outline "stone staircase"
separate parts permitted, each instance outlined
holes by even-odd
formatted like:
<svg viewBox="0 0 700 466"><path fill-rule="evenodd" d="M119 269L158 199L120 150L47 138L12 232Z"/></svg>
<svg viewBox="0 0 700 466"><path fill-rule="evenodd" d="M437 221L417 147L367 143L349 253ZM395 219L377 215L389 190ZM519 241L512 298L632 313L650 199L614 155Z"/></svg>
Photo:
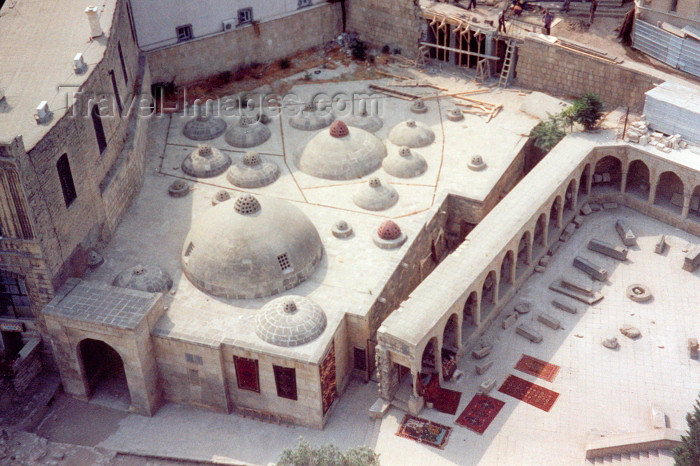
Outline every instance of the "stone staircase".
<svg viewBox="0 0 700 466"><path fill-rule="evenodd" d="M587 466L596 465L642 466L672 466L674 462L672 453L668 450L662 449L630 453L625 453L614 455L608 455L592 459L588 459L583 463Z"/></svg>

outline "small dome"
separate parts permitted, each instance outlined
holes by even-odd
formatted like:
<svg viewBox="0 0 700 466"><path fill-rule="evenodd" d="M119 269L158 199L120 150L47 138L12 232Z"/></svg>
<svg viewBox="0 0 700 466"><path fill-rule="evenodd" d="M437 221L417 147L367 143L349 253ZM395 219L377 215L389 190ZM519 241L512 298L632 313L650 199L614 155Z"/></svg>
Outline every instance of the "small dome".
<svg viewBox="0 0 700 466"><path fill-rule="evenodd" d="M370 115L364 110L357 115L354 114L347 117L342 120L349 126L359 128L369 132L374 133L383 127L383 119L377 116Z"/></svg>
<svg viewBox="0 0 700 466"><path fill-rule="evenodd" d="M411 104L410 109L413 113L421 114L425 113L429 110L422 99L417 99Z"/></svg>
<svg viewBox="0 0 700 466"><path fill-rule="evenodd" d="M464 120L464 116L463 113L460 108L459 108L455 106L447 111L447 119L451 121L460 121Z"/></svg>
<svg viewBox="0 0 700 466"><path fill-rule="evenodd" d="M429 128L422 123L418 123L414 120L409 120L398 124L391 129L389 133L389 140L394 144L400 146L406 146L412 148L424 147L434 142L435 138L435 133Z"/></svg>
<svg viewBox="0 0 700 466"><path fill-rule="evenodd" d="M397 203L399 197L395 187L388 185L384 185L378 177L372 177L367 184L363 184L353 195L353 202L360 207L367 210L376 211L385 210L391 207Z"/></svg>
<svg viewBox="0 0 700 466"><path fill-rule="evenodd" d="M400 178L411 178L419 175L423 173L427 170L427 163L423 156L417 153L412 152L410 148L403 146L396 153L385 158L382 164L385 171L391 175Z"/></svg>
<svg viewBox="0 0 700 466"><path fill-rule="evenodd" d="M309 140L300 152L296 154L295 163L298 168L306 174L320 178L334 180L347 180L360 178L380 168L382 160L386 155L386 149L382 141L373 134L358 128L353 128L345 137L334 137L329 130L320 131ZM346 128L346 124L342 123L334 128Z"/></svg>
<svg viewBox="0 0 700 466"><path fill-rule="evenodd" d="M344 220L340 220L333 225L331 231L334 236L338 238L344 238L348 237L352 235L353 231L352 227Z"/></svg>
<svg viewBox="0 0 700 466"><path fill-rule="evenodd" d="M340 121L335 121L331 126L329 131L331 136L335 138L341 138L349 135L349 131L347 126L344 122Z"/></svg>
<svg viewBox="0 0 700 466"><path fill-rule="evenodd" d="M237 124L232 127L225 135L225 139L228 144L234 147L243 148L248 148L258 146L268 140L271 136L271 132L269 128L259 121L251 117L241 116Z"/></svg>
<svg viewBox="0 0 700 466"><path fill-rule="evenodd" d="M231 196L229 192L223 189L218 191L217 191L213 198L212 199L212 205L218 205L218 204L226 201L231 199Z"/></svg>
<svg viewBox="0 0 700 466"><path fill-rule="evenodd" d="M256 319L256 335L264 341L277 346L286 347L292 347L306 344L318 338L326 328L327 318L322 308L309 298L298 296L284 296L268 302L258 313Z"/></svg>
<svg viewBox="0 0 700 466"><path fill-rule="evenodd" d="M243 188L257 188L269 185L278 179L280 173L280 169L276 163L264 159L256 152L250 152L246 153L241 161L231 166L228 171L227 176L228 181L235 186Z"/></svg>
<svg viewBox="0 0 700 466"><path fill-rule="evenodd" d="M182 250L181 261L183 270L188 279L202 291L227 298L248 299L270 296L292 288L307 279L315 271L323 256L323 246L314 225L300 210L289 202L273 198L258 197L245 193L237 197L235 202L224 202L210 208L193 221Z"/></svg>
<svg viewBox="0 0 700 466"><path fill-rule="evenodd" d="M201 144L183 160L181 167L184 173L191 176L201 178L208 178L217 176L224 172L231 164L231 158L226 154L208 144Z"/></svg>
<svg viewBox="0 0 700 466"><path fill-rule="evenodd" d="M468 168L472 170L477 171L484 169L486 166L486 164L483 159L481 155L474 155L468 164Z"/></svg>
<svg viewBox="0 0 700 466"><path fill-rule="evenodd" d="M320 109L312 104L307 104L300 112L290 118L289 121L290 126L298 130L311 131L315 131L327 127L335 120L335 116L330 109Z"/></svg>
<svg viewBox="0 0 700 466"><path fill-rule="evenodd" d="M157 266L145 265L138 265L123 271L116 276L112 284L115 286L153 293L159 292L164 293L170 290L173 284L172 279L167 272Z"/></svg>
<svg viewBox="0 0 700 466"><path fill-rule="evenodd" d="M203 115L199 115L194 117L185 124L182 131L185 136L191 140L200 141L215 139L226 131L227 125L223 119L217 117L213 117L209 115Z"/></svg>
<svg viewBox="0 0 700 466"><path fill-rule="evenodd" d="M391 249L398 248L406 242L407 238L398 225L393 220L387 220L381 224L372 237L374 244L383 249Z"/></svg>

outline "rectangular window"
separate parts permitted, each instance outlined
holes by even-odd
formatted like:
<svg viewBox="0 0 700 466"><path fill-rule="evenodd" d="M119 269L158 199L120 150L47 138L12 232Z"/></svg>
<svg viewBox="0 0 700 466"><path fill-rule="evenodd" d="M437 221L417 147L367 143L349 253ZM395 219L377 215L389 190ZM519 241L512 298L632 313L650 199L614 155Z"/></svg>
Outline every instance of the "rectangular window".
<svg viewBox="0 0 700 466"><path fill-rule="evenodd" d="M288 257L286 253L281 255L277 256L278 263L281 269L284 273L292 272L292 268Z"/></svg>
<svg viewBox="0 0 700 466"><path fill-rule="evenodd" d="M247 8L239 10L238 11L237 15L238 19L238 26L251 23L253 20L253 9L251 8Z"/></svg>
<svg viewBox="0 0 700 466"><path fill-rule="evenodd" d="M297 390L295 369L277 366L273 365L273 368L278 396L284 398L293 400L297 400Z"/></svg>
<svg viewBox="0 0 700 466"><path fill-rule="evenodd" d="M186 361L189 363L200 365L203 365L203 361L201 357L201 356L188 353L185 353Z"/></svg>
<svg viewBox="0 0 700 466"><path fill-rule="evenodd" d="M119 115L121 116L123 112L122 104L116 80L114 71L110 69L109 73L112 85L113 86L114 98L116 101L117 106Z"/></svg>
<svg viewBox="0 0 700 466"><path fill-rule="evenodd" d="M190 385L194 385L196 386L200 385L199 373L198 370L192 369L188 369L188 378Z"/></svg>
<svg viewBox="0 0 700 466"><path fill-rule="evenodd" d="M311 0L298 0L298 8L302 8L306 7L311 6Z"/></svg>
<svg viewBox="0 0 700 466"><path fill-rule="evenodd" d="M239 389L253 391L257 393L260 393L258 365L258 360L234 356L234 362L238 387Z"/></svg>
<svg viewBox="0 0 700 466"><path fill-rule="evenodd" d="M23 280L18 278L0 275L0 316L11 317L9 318L31 317L31 304L27 295L27 291Z"/></svg>
<svg viewBox="0 0 700 466"><path fill-rule="evenodd" d="M178 42L190 41L193 37L192 24L187 25L183 25L176 27L176 33Z"/></svg>
<svg viewBox="0 0 700 466"><path fill-rule="evenodd" d="M57 171L65 202L66 207L69 207L77 197L76 189L75 188L67 154L63 154L58 160L56 164Z"/></svg>
<svg viewBox="0 0 700 466"><path fill-rule="evenodd" d="M121 44L122 43L118 42L118 52L120 60L122 70L125 84L128 84L128 75L126 67L122 49Z"/></svg>
<svg viewBox="0 0 700 466"><path fill-rule="evenodd" d="M107 144L103 126L100 111L99 106L95 104L91 111L91 116L98 146L100 154L104 153L107 146Z"/></svg>

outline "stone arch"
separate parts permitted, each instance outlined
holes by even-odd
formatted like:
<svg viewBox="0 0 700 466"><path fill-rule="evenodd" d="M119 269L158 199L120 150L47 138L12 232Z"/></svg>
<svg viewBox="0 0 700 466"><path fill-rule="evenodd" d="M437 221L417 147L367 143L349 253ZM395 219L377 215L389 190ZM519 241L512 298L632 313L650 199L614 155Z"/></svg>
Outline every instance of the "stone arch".
<svg viewBox="0 0 700 466"><path fill-rule="evenodd" d="M475 331L479 324L478 309L479 298L476 291L472 291L465 302L463 309L462 330L462 338L466 339Z"/></svg>
<svg viewBox="0 0 700 466"><path fill-rule="evenodd" d="M688 218L696 222L700 222L700 185L694 187L692 192L691 197L689 208L689 213Z"/></svg>
<svg viewBox="0 0 700 466"><path fill-rule="evenodd" d="M522 235L518 245L518 252L516 256L516 272L515 274L516 278L520 278L527 268L530 263L531 259L532 250L531 237L530 231L525 231Z"/></svg>
<svg viewBox="0 0 700 466"><path fill-rule="evenodd" d="M547 238L546 229L547 218L545 213L541 213L537 221L533 230L533 255L539 255L546 247Z"/></svg>
<svg viewBox="0 0 700 466"><path fill-rule="evenodd" d="M115 348L101 340L86 338L77 343L77 351L83 379L88 397L105 396L105 393L109 393L109 397L128 408L131 403L131 396L123 358Z"/></svg>
<svg viewBox="0 0 700 466"><path fill-rule="evenodd" d="M439 368L438 347L438 342L437 337L432 337L426 344L423 350L421 358L421 373L426 374L431 374L438 373Z"/></svg>
<svg viewBox="0 0 700 466"><path fill-rule="evenodd" d="M449 318L445 325L443 332L443 341L442 343L444 348L456 353L459 349L461 345L459 331L459 317L457 313L453 313Z"/></svg>
<svg viewBox="0 0 700 466"><path fill-rule="evenodd" d="M571 179L566 191L565 196L564 208L568 211L574 211L576 208L576 202L577 192L576 179Z"/></svg>
<svg viewBox="0 0 700 466"><path fill-rule="evenodd" d="M496 272L492 269L483 281L480 305L480 314L481 322L485 321L486 319L494 309L498 298L498 282Z"/></svg>
<svg viewBox="0 0 700 466"><path fill-rule="evenodd" d="M514 268L514 254L512 250L508 250L502 259L501 264L499 276L499 294L503 295L508 292L513 285L514 279L513 266Z"/></svg>
<svg viewBox="0 0 700 466"><path fill-rule="evenodd" d="M648 166L641 160L634 160L629 164L625 192L646 202L649 200L650 184L650 172Z"/></svg>
<svg viewBox="0 0 700 466"><path fill-rule="evenodd" d="M586 195L589 194L589 184L591 172L591 164L586 164L580 176L578 186L578 199L580 203Z"/></svg>
<svg viewBox="0 0 700 466"><path fill-rule="evenodd" d="M594 189L615 192L619 192L621 187L622 173L622 163L620 159L612 155L608 155L598 160L595 166L592 183Z"/></svg>
<svg viewBox="0 0 700 466"><path fill-rule="evenodd" d="M548 241L550 242L556 239L557 235L555 233L562 227L561 222L562 204L562 200L561 196L557 196L552 203L549 214L549 220Z"/></svg>
<svg viewBox="0 0 700 466"><path fill-rule="evenodd" d="M684 195L684 183L677 174L671 171L664 171L659 177L656 186L654 204L670 210L676 214L680 215L682 211Z"/></svg>

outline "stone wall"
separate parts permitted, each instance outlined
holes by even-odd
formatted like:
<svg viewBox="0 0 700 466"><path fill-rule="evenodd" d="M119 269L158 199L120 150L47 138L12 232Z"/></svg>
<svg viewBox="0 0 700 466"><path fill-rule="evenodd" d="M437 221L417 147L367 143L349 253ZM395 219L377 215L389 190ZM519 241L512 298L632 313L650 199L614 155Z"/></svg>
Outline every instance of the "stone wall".
<svg viewBox="0 0 700 466"><path fill-rule="evenodd" d="M279 19L241 27L231 32L222 33L153 51L147 54L153 82L173 82L178 86L219 73L234 70L238 67L256 62L272 61L335 39L342 29L340 6L333 4L322 4Z"/></svg>
<svg viewBox="0 0 700 466"><path fill-rule="evenodd" d="M587 92L596 92L602 99L608 108L627 106L640 111L644 103L644 93L660 82L657 78L626 68L622 65L608 63L602 60L564 49L537 39L528 38L518 49L516 73L517 84L526 88L567 98L578 97Z"/></svg>
<svg viewBox="0 0 700 466"><path fill-rule="evenodd" d="M425 25L420 15L420 11L417 0L348 0L348 18L347 31L355 31L359 34L361 39L376 47L382 47L387 44L394 48L398 47L405 56L413 58L417 55L421 32Z"/></svg>
<svg viewBox="0 0 700 466"><path fill-rule="evenodd" d="M33 338L28 341L19 353L18 358L13 365L13 370L14 376L12 381L14 387L17 392L23 392L41 371L42 367L40 352L41 340L38 338Z"/></svg>

